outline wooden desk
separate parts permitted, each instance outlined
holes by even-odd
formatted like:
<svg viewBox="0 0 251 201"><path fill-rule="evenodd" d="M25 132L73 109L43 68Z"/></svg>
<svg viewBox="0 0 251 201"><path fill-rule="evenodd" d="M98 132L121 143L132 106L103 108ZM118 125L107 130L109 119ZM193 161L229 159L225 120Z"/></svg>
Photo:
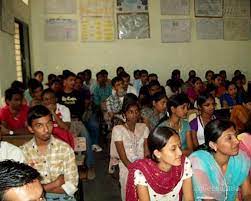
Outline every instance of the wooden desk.
<svg viewBox="0 0 251 201"><path fill-rule="evenodd" d="M29 141L33 136L34 135L28 134L18 134L16 135L2 135L2 141L5 141L17 146L21 146L25 143Z"/></svg>

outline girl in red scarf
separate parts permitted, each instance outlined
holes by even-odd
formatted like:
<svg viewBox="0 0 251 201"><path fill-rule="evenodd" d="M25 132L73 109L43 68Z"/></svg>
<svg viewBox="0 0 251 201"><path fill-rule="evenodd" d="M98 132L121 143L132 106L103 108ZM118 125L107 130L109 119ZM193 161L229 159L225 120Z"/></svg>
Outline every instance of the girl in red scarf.
<svg viewBox="0 0 251 201"><path fill-rule="evenodd" d="M172 201L182 200L182 191L185 201L190 201L194 200L193 195L191 178L192 174L191 164L188 158L182 155L180 138L176 131L168 127L158 127L148 136L148 145L150 153L150 158L136 161L128 166L129 171L126 192L126 201L152 201L156 200L163 201L165 200Z"/></svg>

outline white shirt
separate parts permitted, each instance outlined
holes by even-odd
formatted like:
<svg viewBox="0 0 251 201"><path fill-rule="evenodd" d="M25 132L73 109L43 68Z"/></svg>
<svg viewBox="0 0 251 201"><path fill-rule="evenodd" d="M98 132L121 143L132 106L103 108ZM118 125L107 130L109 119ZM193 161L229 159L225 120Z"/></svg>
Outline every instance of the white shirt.
<svg viewBox="0 0 251 201"><path fill-rule="evenodd" d="M56 106L56 112L54 113L59 114L60 118L60 120L61 118L63 122L71 122L71 117L69 108L63 105L57 103Z"/></svg>
<svg viewBox="0 0 251 201"><path fill-rule="evenodd" d="M136 170L134 174L134 185L136 186L138 185L147 186L149 191L150 199L152 201L175 201L179 200L179 193L182 187L183 182L184 180L189 178L192 177L192 172L191 163L189 159L187 158L186 157L184 167L184 171L183 175L181 179L171 192L168 193L163 195L155 192L154 191L151 187L146 180L144 175L143 174L140 170Z"/></svg>
<svg viewBox="0 0 251 201"><path fill-rule="evenodd" d="M19 147L18 149L18 147L7 142L1 141L0 144L0 161L7 160L13 160L19 162L24 162L25 160L23 153Z"/></svg>

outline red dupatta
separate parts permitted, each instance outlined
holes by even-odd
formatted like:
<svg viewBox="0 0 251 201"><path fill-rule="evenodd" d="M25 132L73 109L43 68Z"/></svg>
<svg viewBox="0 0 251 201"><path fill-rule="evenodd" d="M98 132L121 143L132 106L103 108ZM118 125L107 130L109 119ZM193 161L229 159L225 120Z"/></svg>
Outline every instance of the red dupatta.
<svg viewBox="0 0 251 201"><path fill-rule="evenodd" d="M150 159L144 159L138 160L128 166L128 170L129 170L127 183L126 190L126 201L138 201L138 196L136 191L136 187L134 184L134 174L136 170L140 170L142 172L146 179L148 183L155 192L159 194L166 194L172 191L181 179L184 171L184 166L185 156L182 156L181 161L181 165L179 166L172 166L170 170L167 172L162 171L158 168L157 163Z"/></svg>

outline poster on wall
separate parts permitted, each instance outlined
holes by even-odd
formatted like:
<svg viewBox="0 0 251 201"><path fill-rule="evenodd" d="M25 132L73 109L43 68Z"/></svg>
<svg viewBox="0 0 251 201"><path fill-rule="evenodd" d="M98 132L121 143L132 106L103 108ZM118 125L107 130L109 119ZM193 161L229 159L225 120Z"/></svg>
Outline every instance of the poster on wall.
<svg viewBox="0 0 251 201"><path fill-rule="evenodd" d="M14 34L15 32L14 21L13 6L12 1L8 0L0 0L0 26L1 30L10 34Z"/></svg>
<svg viewBox="0 0 251 201"><path fill-rule="evenodd" d="M117 12L125 13L130 12L148 12L148 0L116 0L117 2Z"/></svg>
<svg viewBox="0 0 251 201"><path fill-rule="evenodd" d="M77 20L69 19L58 19L50 18L45 21L45 41L77 41L78 37L78 25Z"/></svg>
<svg viewBox="0 0 251 201"><path fill-rule="evenodd" d="M223 0L196 0L194 1L195 15L197 17L222 17L223 15Z"/></svg>
<svg viewBox="0 0 251 201"><path fill-rule="evenodd" d="M82 17L81 20L81 38L82 42L96 42L109 41L113 41L115 37L114 36L114 21L113 17Z"/></svg>
<svg viewBox="0 0 251 201"><path fill-rule="evenodd" d="M114 1L112 0L80 0L80 15L83 16L113 16L114 10Z"/></svg>
<svg viewBox="0 0 251 201"><path fill-rule="evenodd" d="M224 17L250 17L250 0L224 0Z"/></svg>
<svg viewBox="0 0 251 201"><path fill-rule="evenodd" d="M118 31L118 38L121 39L140 39L149 38L150 36L149 16L148 13L139 13L137 14L119 14L117 15Z"/></svg>
<svg viewBox="0 0 251 201"><path fill-rule="evenodd" d="M249 39L250 29L250 19L246 18L225 18L224 21L224 40L232 40L234 41L247 40Z"/></svg>
<svg viewBox="0 0 251 201"><path fill-rule="evenodd" d="M189 15L190 6L190 0L162 0L160 1L161 15Z"/></svg>
<svg viewBox="0 0 251 201"><path fill-rule="evenodd" d="M201 19L196 19L196 25L197 39L217 39L223 39L223 19L217 18L218 19L209 18L203 19L199 18Z"/></svg>
<svg viewBox="0 0 251 201"><path fill-rule="evenodd" d="M45 3L45 13L50 14L75 14L76 12L77 7L76 0L46 0Z"/></svg>
<svg viewBox="0 0 251 201"><path fill-rule="evenodd" d="M168 43L189 42L191 39L191 24L190 20L186 19L170 19L166 20L161 20L161 37L162 43Z"/></svg>

